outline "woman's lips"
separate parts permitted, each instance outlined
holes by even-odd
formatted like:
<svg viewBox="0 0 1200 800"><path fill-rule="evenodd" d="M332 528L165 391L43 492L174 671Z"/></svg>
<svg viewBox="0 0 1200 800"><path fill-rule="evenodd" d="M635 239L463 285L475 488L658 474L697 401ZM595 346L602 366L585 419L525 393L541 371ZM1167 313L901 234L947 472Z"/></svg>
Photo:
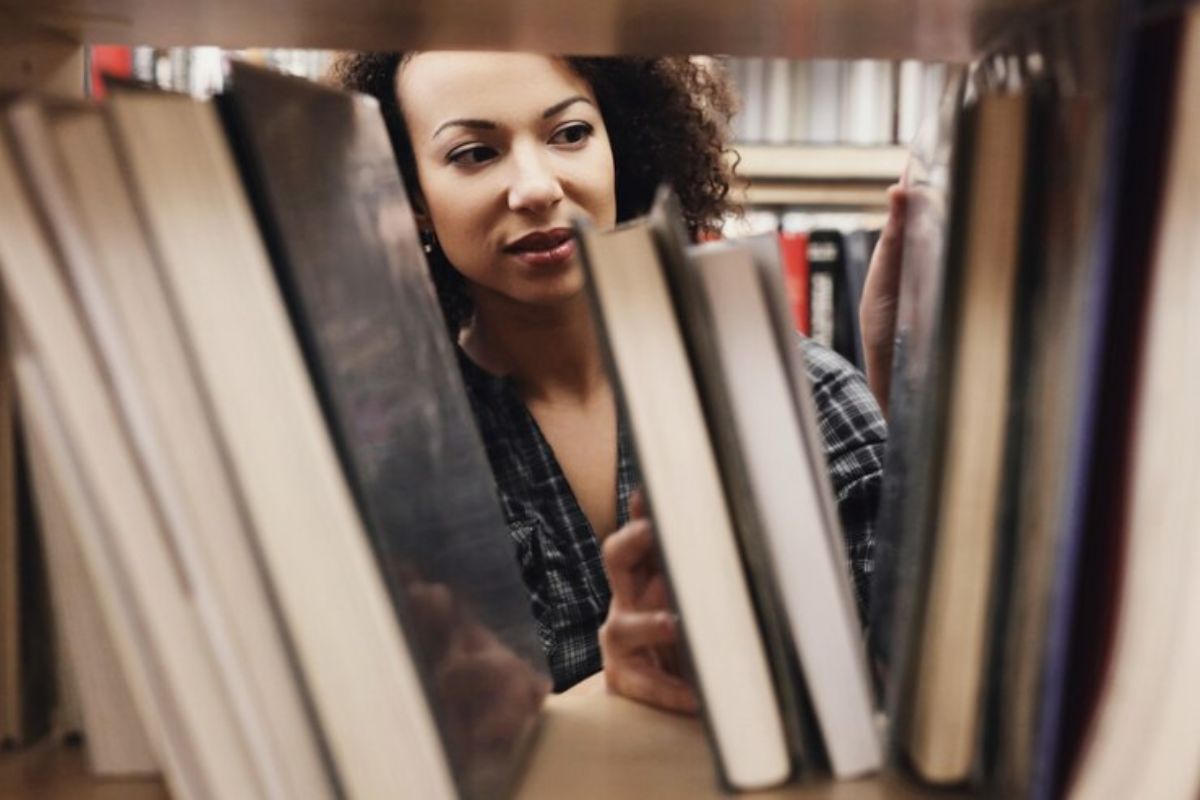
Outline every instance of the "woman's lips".
<svg viewBox="0 0 1200 800"><path fill-rule="evenodd" d="M531 266L537 267L556 266L568 261L575 255L575 243L570 229L560 228L547 231L540 231L529 234L507 246L505 250Z"/></svg>
<svg viewBox="0 0 1200 800"><path fill-rule="evenodd" d="M511 250L512 255L533 267L545 267L556 266L566 263L574 256L576 247L573 239L569 238L556 245L545 249L527 249Z"/></svg>

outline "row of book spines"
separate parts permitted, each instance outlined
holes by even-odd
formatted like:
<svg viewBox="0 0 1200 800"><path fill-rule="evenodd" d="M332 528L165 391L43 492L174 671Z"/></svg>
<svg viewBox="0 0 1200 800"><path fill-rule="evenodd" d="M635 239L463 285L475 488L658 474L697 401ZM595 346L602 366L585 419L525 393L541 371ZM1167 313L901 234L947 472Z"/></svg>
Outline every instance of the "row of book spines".
<svg viewBox="0 0 1200 800"><path fill-rule="evenodd" d="M741 99L741 107L733 122L735 139L750 143L785 144L789 143L882 145L910 142L923 120L935 112L946 77L945 65L908 61L896 62L876 60L835 61L831 60L796 61L785 59L730 58L725 65Z"/></svg>

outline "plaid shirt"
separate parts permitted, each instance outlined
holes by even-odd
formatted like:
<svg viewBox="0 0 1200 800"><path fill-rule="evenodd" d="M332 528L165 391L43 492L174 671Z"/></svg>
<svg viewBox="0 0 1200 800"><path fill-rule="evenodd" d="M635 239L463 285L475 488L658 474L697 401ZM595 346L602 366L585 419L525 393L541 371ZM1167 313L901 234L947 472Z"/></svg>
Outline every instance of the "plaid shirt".
<svg viewBox="0 0 1200 800"><path fill-rule="evenodd" d="M530 597L538 632L554 678L556 691L564 690L602 668L597 633L607 613L611 595L598 541L539 427L508 380L485 372L460 351L459 358L468 393L497 483L498 492ZM861 374L840 356L807 339L800 339L819 417L819 425L844 532L860 611L865 611L867 586L872 565L874 515L879 499L886 426ZM618 424L618 526L628 521L628 499L639 482L627 428L622 419Z"/></svg>

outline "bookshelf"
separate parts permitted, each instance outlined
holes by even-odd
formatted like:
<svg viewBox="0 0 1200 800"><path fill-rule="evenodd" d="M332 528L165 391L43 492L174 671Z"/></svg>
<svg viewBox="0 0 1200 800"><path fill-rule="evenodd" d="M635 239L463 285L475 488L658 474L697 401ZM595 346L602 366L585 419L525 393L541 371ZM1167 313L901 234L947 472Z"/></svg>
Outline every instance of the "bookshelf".
<svg viewBox="0 0 1200 800"><path fill-rule="evenodd" d="M744 182L738 186L741 201L750 206L797 206L855 210L881 210L886 206L885 189L899 178L906 164L908 150L899 146L848 146L735 144L734 149L741 159L736 170Z"/></svg>
<svg viewBox="0 0 1200 800"><path fill-rule="evenodd" d="M45 0L33 9L16 0L0 0L0 90L34 86L66 96L81 93L82 43L140 43L191 45L357 48L484 47L573 52L718 52L807 57L918 57L932 60L965 61L1029 3L1016 0L1000 8L983 0L799 0L785 4L764 0L654 0L631 5L605 0L580 5L576 0L533 3L522 0L444 0L436 5L401 1L386 9L365 0L289 0L287 16L263 0L201 0L185 4L138 0ZM569 784L577 797L720 797L710 754L699 721L658 712L610 695L592 685L548 701L542 731L516 797L556 797ZM745 198L753 204L872 206L903 168L903 148L742 147L742 173L752 181ZM0 797L167 798L161 781L101 781L88 776L80 748L49 744L18 754L0 756ZM916 790L892 775L858 782L809 784L754 796L849 800L890 797L955 797L952 793Z"/></svg>
<svg viewBox="0 0 1200 800"><path fill-rule="evenodd" d="M574 800L619 800L648 797L664 800L701 800L723 798L700 720L666 713L608 694L597 681L591 680L562 695L551 697L544 708L541 731L520 785L514 793L515 800L544 800L562 796L567 785ZM36 797L52 800L170 800L161 780L98 780L88 775L81 747L47 744L14 756L0 758L0 797ZM771 791L743 795L749 800L911 800L932 796L915 789L899 777L889 775L882 778L843 782L813 782ZM938 800L958 800L962 795L939 791Z"/></svg>
<svg viewBox="0 0 1200 800"><path fill-rule="evenodd" d="M631 4L619 0L522 2L507 0L447 0L437 3L313 0L291 0L285 5L257 0L201 0L189 3L161 3L154 0L44 0L38 4L2 0L0 14L87 43L334 48L471 48L532 49L553 52L608 53L663 52L894 58L918 56L930 60L964 61L1002 24L1006 15L993 13L987 0L908 0L881 3L876 0L747 0L735 4L724 0L652 0Z"/></svg>

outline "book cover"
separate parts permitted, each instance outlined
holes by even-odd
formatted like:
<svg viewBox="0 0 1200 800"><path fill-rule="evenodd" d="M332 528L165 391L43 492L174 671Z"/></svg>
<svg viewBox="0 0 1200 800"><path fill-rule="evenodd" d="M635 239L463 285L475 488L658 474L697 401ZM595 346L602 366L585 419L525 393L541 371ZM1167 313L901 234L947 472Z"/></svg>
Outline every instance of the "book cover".
<svg viewBox="0 0 1200 800"><path fill-rule="evenodd" d="M776 246L774 235L749 241L718 243L692 248L684 274L670 276L693 359L694 368L753 585L761 592L759 604L764 627L784 624L779 640L797 652L810 705L822 737L824 753L835 776L859 776L878 767L882 757L874 726L872 706L856 608L845 567L843 538L835 517L826 515L827 476L822 451L805 432L814 422L801 419L808 405L796 403L787 362L792 353L779 347L770 303L757 261L762 258L776 272L778 256L763 252ZM801 346L793 334L789 348Z"/></svg>
<svg viewBox="0 0 1200 800"><path fill-rule="evenodd" d="M780 232L778 235L781 266L788 305L795 330L807 336L811 335L809 284L808 235L803 232Z"/></svg>
<svg viewBox="0 0 1200 800"><path fill-rule="evenodd" d="M675 605L682 616L682 636L692 667L721 777L730 788L746 790L772 787L786 780L792 770L788 747L763 641L757 627L750 590L743 571L734 528L680 328L652 230L643 219L601 234L585 224L578 227L590 301L611 366L618 397L630 425L643 486Z"/></svg>
<svg viewBox="0 0 1200 800"><path fill-rule="evenodd" d="M356 499L409 641L461 791L471 797L498 797L514 778L549 684L546 664L490 470L424 260L415 224L378 107L359 97L242 64L233 65L233 90L222 100L225 114L283 292Z"/></svg>

